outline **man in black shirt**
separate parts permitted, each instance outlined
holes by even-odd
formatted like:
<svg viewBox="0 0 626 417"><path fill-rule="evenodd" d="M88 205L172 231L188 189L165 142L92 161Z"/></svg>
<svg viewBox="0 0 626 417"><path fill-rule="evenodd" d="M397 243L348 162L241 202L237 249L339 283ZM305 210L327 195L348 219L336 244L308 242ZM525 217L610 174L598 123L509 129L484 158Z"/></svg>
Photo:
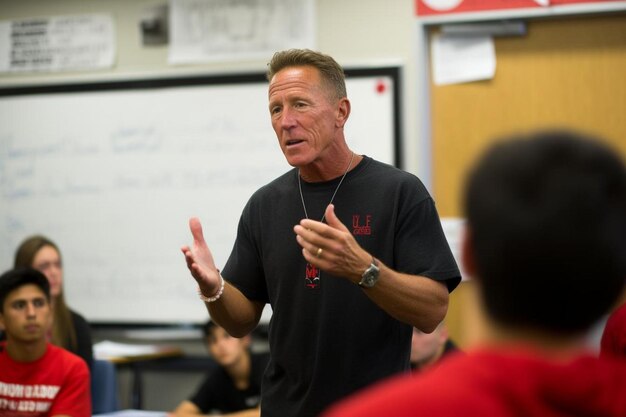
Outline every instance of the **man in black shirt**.
<svg viewBox="0 0 626 417"><path fill-rule="evenodd" d="M256 327L267 304L273 309L268 334L270 361L263 378L262 417L315 417L332 402L391 375L408 370L412 326L430 333L443 319L447 311L449 294L460 281L460 274L442 229L434 201L421 181L413 175L350 149L344 135L344 127L349 118L351 105L347 95L343 70L333 58L317 52L299 49L276 52L268 66L268 107L271 123L286 161L294 168L255 191L242 211L232 252L220 272L206 241L199 218L189 219L194 243L181 248L210 316L234 336L244 336ZM220 205L219 196L207 196L213 208Z"/></svg>

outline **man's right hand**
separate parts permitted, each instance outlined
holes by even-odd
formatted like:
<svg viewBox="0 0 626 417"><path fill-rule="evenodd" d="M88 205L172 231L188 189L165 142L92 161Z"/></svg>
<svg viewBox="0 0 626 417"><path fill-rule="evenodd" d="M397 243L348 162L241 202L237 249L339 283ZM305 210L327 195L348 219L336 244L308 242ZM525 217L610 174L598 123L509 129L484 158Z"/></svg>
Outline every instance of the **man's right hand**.
<svg viewBox="0 0 626 417"><path fill-rule="evenodd" d="M197 282L202 292L205 296L209 297L217 293L220 287L220 279L219 272L216 268L212 254L205 241L203 235L202 227L199 219L193 216L189 221L189 225L193 238L193 244L191 248L185 245L181 249L185 257L186 262L191 274Z"/></svg>

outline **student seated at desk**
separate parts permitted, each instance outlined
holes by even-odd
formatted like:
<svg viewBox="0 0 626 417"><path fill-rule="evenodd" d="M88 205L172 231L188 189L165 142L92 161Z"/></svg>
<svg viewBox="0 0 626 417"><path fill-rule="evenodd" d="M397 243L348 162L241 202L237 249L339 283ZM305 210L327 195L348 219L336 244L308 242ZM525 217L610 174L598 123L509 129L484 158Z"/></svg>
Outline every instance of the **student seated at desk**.
<svg viewBox="0 0 626 417"><path fill-rule="evenodd" d="M411 346L410 364L412 371L417 372L425 370L438 363L447 355L459 351L455 343L449 338L447 326L443 320L432 333L426 333L414 327L413 332Z"/></svg>
<svg viewBox="0 0 626 417"><path fill-rule="evenodd" d="M202 414L215 413L225 416L251 417L260 415L260 392L262 376L270 355L250 353L249 347L251 340L250 336L239 338L232 337L221 327L209 320L203 328L208 351L218 366L211 370L195 394L188 400L183 401L174 411L171 415L176 417L195 416Z"/></svg>
<svg viewBox="0 0 626 417"><path fill-rule="evenodd" d="M33 269L24 268L11 270L0 276L0 326L5 330L6 341L0 343L0 416L23 417L52 417L56 416L87 417L91 416L90 380L89 371L85 362L77 356L48 342L46 336L51 324L52 314L50 300L50 288L47 278L41 273Z"/></svg>
<svg viewBox="0 0 626 417"><path fill-rule="evenodd" d="M57 245L45 236L35 235L25 239L16 250L14 264L14 268L30 267L38 270L44 274L50 283L51 302L53 309L53 322L50 337L51 342L72 352L83 358L91 370L93 362L93 353L91 331L89 324L81 315L67 306L63 291L63 264L60 251Z"/></svg>

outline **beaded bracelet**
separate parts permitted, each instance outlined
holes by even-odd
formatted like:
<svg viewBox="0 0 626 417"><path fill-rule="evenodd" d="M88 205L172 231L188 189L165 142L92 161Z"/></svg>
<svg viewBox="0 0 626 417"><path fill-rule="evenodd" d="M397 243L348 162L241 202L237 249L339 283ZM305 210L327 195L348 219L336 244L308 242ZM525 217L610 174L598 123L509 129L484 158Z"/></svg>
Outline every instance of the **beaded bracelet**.
<svg viewBox="0 0 626 417"><path fill-rule="evenodd" d="M218 274L220 278L220 288L216 294L214 296L210 297L206 297L202 292L199 286L198 287L198 293L201 300L205 302L210 303L217 301L221 296L224 290L225 282L219 270L218 269Z"/></svg>

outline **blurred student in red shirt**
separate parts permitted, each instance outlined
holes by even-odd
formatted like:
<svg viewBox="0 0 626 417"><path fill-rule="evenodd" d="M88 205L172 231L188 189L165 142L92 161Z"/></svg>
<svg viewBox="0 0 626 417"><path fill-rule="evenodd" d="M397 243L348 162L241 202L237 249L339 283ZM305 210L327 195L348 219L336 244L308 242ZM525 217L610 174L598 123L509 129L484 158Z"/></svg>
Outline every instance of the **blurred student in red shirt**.
<svg viewBox="0 0 626 417"><path fill-rule="evenodd" d="M333 407L323 417L484 416L626 416L626 360L600 358L585 349L585 337L590 328L613 306L624 287L626 272L626 168L619 156L596 139L565 131L550 131L498 142L479 161L470 174L464 201L468 229L461 249L465 269L477 284L481 326L485 331L480 346L473 346L466 354L453 356L426 373L398 377L367 389Z"/></svg>

